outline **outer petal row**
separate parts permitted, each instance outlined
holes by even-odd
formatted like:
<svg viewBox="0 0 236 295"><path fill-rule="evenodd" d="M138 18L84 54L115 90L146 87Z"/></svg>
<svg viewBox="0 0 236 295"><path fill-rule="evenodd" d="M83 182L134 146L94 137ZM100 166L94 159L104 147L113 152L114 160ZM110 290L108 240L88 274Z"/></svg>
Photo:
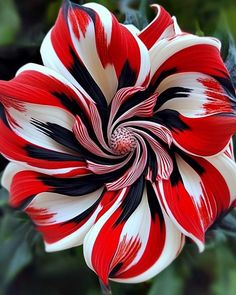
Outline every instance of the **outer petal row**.
<svg viewBox="0 0 236 295"><path fill-rule="evenodd" d="M108 194L105 199L102 185L87 185L85 187L80 183L76 186L77 179L59 179L51 177L32 171L24 170L25 167L12 163L7 166L2 179L2 183L5 188L9 190L10 194L10 205L15 208L20 208L26 212L31 218L35 225L37 230L42 233L44 240L46 249L48 252L61 250L81 245L85 236L95 221L98 214L104 206L104 201L109 201L113 194Z"/></svg>
<svg viewBox="0 0 236 295"><path fill-rule="evenodd" d="M67 81L61 76L48 68L32 64L29 64L20 69L16 77L12 80L8 82L0 81L0 105L1 109L0 118L1 129L0 138L0 151L8 158L12 160L21 162L44 173L55 174L73 175L86 173L86 165L80 154L77 143L72 131L75 120L74 113L83 111L86 112L86 99Z"/></svg>
<svg viewBox="0 0 236 295"><path fill-rule="evenodd" d="M156 16L152 22L138 34L138 36L144 43L149 50L159 41L162 39L172 37L181 32L176 22L175 17L171 18L170 14L161 6L154 3L151 7L155 10L156 14Z"/></svg>
<svg viewBox="0 0 236 295"><path fill-rule="evenodd" d="M166 214L162 212L155 193L150 182L144 184L141 179L129 188L122 189L114 200L113 205L101 215L87 235L84 242L84 255L88 266L96 272L105 286L108 286L108 279L122 282L133 283L141 282L150 279L170 264L178 255L184 243L184 238L174 225Z"/></svg>
<svg viewBox="0 0 236 295"><path fill-rule="evenodd" d="M156 91L160 94L157 100L155 118L167 126L172 132L175 143L184 150L192 154L203 156L208 156L216 154L222 151L227 145L236 130L236 103L235 92L230 80L228 72L220 56L220 42L216 39L204 37L199 37L188 34L181 34L172 38L166 39L162 39L153 46L150 51L152 69L151 72L151 81L149 87L150 91Z"/></svg>
<svg viewBox="0 0 236 295"><path fill-rule="evenodd" d="M170 180L164 180L157 183L157 185L161 201L167 213L185 235L193 239L198 245L200 250L204 249L205 232L215 221L231 209L236 199L236 184L235 180L236 166L235 161L225 154L209 158L202 158L192 157L182 154L176 156L176 166L171 176Z"/></svg>
<svg viewBox="0 0 236 295"><path fill-rule="evenodd" d="M65 0L53 29L49 32L42 45L41 52L44 64L62 74L78 88L82 91L86 91L94 101L102 107L106 104L106 100L110 102L117 90L123 87L140 85L146 85L149 79L150 63L148 52L144 44L124 26L118 23L115 17L104 7L95 3L88 4L81 6Z"/></svg>

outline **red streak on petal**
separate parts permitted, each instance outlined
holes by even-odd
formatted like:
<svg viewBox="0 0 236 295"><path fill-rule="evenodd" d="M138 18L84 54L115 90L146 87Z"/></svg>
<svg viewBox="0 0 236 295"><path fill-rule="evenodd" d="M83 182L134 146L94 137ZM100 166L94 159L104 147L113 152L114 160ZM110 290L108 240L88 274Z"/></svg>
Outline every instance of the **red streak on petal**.
<svg viewBox="0 0 236 295"><path fill-rule="evenodd" d="M215 80L210 78L206 79L199 78L198 80L206 89L205 93L208 98L208 102L203 105L203 106L207 115L215 112L227 112L231 113L233 109L230 103L230 101L228 97L219 83Z"/></svg>
<svg viewBox="0 0 236 295"><path fill-rule="evenodd" d="M126 234L122 240L119 244L113 259L111 263L110 268L111 272L119 263L122 263L122 268L118 270L119 271L114 274L114 277L119 277L119 272L127 266L130 265L135 258L142 245L140 239L132 237L133 238L128 239Z"/></svg>
<svg viewBox="0 0 236 295"><path fill-rule="evenodd" d="M78 40L81 38L81 32L84 38L85 37L86 31L88 26L91 21L87 13L79 8L72 8L74 9L69 9L68 17L71 23L72 27L72 29Z"/></svg>
<svg viewBox="0 0 236 295"><path fill-rule="evenodd" d="M29 171L21 171L14 176L12 182L10 189L10 198L9 202L12 207L17 207L19 206L25 201L29 198L36 195L36 194L47 191L50 191L50 188L38 179L39 174L37 172Z"/></svg>
<svg viewBox="0 0 236 295"><path fill-rule="evenodd" d="M47 211L49 210L42 208L35 208L30 206L28 207L27 207L25 211L32 219L36 224L38 223L42 224L43 223L49 223L50 221L52 222L53 217L57 214L55 213L51 213Z"/></svg>

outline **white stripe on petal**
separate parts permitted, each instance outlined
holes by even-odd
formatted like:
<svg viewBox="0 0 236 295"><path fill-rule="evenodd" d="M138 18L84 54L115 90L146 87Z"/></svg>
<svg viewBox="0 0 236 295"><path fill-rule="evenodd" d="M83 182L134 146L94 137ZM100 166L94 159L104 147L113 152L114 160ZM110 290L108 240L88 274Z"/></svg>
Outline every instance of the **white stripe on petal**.
<svg viewBox="0 0 236 295"><path fill-rule="evenodd" d="M179 90L176 97L173 94L173 97L162 104L158 110L159 111L166 109L176 110L183 115L191 118L216 114L222 112L224 106L230 108L230 98L217 81L211 77L201 73L190 72L186 73L182 73L174 74L164 79L160 84L156 90L160 95L165 91L172 88L183 88L182 92ZM204 81L210 85L216 85L215 88L208 88L204 85ZM213 104L213 103L217 106L214 108L207 108L207 104Z"/></svg>
<svg viewBox="0 0 236 295"><path fill-rule="evenodd" d="M126 279L112 279L113 281L125 283L140 283L148 280L152 278L162 271L168 266L169 266L174 259L178 256L184 246L185 240L184 238L171 220L165 212L163 212L165 222L166 232L166 237L164 247L161 255L155 263L147 270L143 273L135 277Z"/></svg>
<svg viewBox="0 0 236 295"><path fill-rule="evenodd" d="M55 193L47 192L41 193L36 196L28 205L25 210L30 212L31 209L36 210L36 215L39 214L40 216L40 211L42 211L42 214L48 214L51 216L47 219L41 219L36 217L34 222L38 225L47 225L54 224L67 221L74 218L82 213L90 207L100 198L102 192L102 188L89 194L81 196L76 197L72 197ZM34 219L34 215L30 216Z"/></svg>
<svg viewBox="0 0 236 295"><path fill-rule="evenodd" d="M110 63L104 68L98 55L96 48L95 29L92 20L90 22L87 27L85 35L80 34L80 39L79 41L73 31L72 26L69 19L69 26L71 38L75 48L79 56L88 70L91 75L99 87L103 92L108 102L110 102L114 95L118 85L118 80L115 78L116 76L114 67ZM111 36L111 27L112 23L111 16L110 12L102 6L94 3L92 4L99 8L96 12L100 14L105 14L102 19L107 23L106 29L107 45L108 46ZM78 26L79 29L79 23Z"/></svg>
<svg viewBox="0 0 236 295"><path fill-rule="evenodd" d="M9 191L10 191L10 188L12 180L15 174L21 171L25 170L24 166L23 166L19 164L13 163L15 162L10 162L6 167L3 173L1 180L1 185L6 189Z"/></svg>
<svg viewBox="0 0 236 295"><path fill-rule="evenodd" d="M216 47L219 51L221 47L221 44L219 40L213 38L205 37L199 37L194 35L188 34L182 34L170 39L163 39L161 40L152 47L149 52L150 52L151 66L151 77L154 77L153 76L159 67L168 59L176 53L186 48L190 47L194 45L210 45Z"/></svg>
<svg viewBox="0 0 236 295"><path fill-rule="evenodd" d="M236 200L236 163L224 154L219 154L221 155L210 157L205 158L220 172L224 179L227 185L230 192L231 202L231 203Z"/></svg>
<svg viewBox="0 0 236 295"><path fill-rule="evenodd" d="M9 122L13 131L18 135L28 141L36 145L49 149L60 152L69 152L66 148L54 140L49 136L44 133L50 132L50 130L47 126L47 122L61 126L67 130L71 131L74 124L75 118L68 112L57 107L53 106L44 106L35 104L27 103L23 103L24 108L23 112L14 108L8 108L7 111ZM41 124L45 124L45 126L41 128Z"/></svg>
<svg viewBox="0 0 236 295"><path fill-rule="evenodd" d="M114 212L118 209L121 204L121 202L125 195L127 191L127 187L126 187L119 192L116 200L112 206L99 218L91 229L85 237L83 244L83 251L85 260L88 266L93 270L94 270L92 262L92 257L93 247L97 237L100 231L104 225Z"/></svg>
<svg viewBox="0 0 236 295"><path fill-rule="evenodd" d="M51 34L52 28L47 34L44 39L40 50L42 59L45 66L56 71L58 73L59 73L83 94L87 98L91 101L94 102L93 100L88 94L81 86L76 80L73 76L63 64L58 57L55 51L54 50L51 40Z"/></svg>
<svg viewBox="0 0 236 295"><path fill-rule="evenodd" d="M80 245L84 243L84 239L86 235L91 228L94 224L96 220L97 216L101 209L101 208L100 204L90 217L87 222L83 225L77 230L71 234L60 240L54 243L48 244L50 243L45 242L45 251L48 252L52 252L59 251L72 248Z"/></svg>

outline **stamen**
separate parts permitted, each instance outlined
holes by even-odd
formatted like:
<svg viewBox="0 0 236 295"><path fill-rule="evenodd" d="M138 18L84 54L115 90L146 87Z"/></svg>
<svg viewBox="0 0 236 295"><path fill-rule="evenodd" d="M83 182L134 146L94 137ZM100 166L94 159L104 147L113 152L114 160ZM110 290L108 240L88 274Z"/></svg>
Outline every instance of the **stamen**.
<svg viewBox="0 0 236 295"><path fill-rule="evenodd" d="M119 128L115 129L111 136L110 141L110 146L114 153L118 155L124 155L128 153L133 151L136 147L137 144L136 139L132 131L131 131L126 128L122 127L117 127Z"/></svg>

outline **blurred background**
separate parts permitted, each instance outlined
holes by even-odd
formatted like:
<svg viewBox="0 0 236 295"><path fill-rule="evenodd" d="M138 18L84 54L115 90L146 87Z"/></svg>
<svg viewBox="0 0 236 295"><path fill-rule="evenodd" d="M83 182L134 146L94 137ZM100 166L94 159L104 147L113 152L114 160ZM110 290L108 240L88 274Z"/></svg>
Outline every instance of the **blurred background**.
<svg viewBox="0 0 236 295"><path fill-rule="evenodd" d="M85 265L81 247L53 254L46 254L39 234L35 232L33 225L23 213L13 211L7 204L7 192L0 188L0 295L70 295L74 294L83 295L96 295L101 294L96 276ZM236 216L235 212L227 216L207 232L207 247L203 254L199 254L195 246L189 242L180 256L173 264L155 278L143 284L131 285L111 284L114 295L228 295L236 295ZM0 79L5 80L11 79L19 67L28 62L41 63L39 48L44 36L55 21L62 0L49 1L45 0L0 0ZM171 14L176 16L180 25L183 30L201 35L214 35L222 41L222 56L236 85L236 50L235 46L236 34L236 0L191 0L185 1L159 0L158 3L164 6ZM139 1L125 0L115 1L101 0L96 2L101 3L111 10L122 22L133 23L141 29L155 16L148 5L157 1ZM0 161L0 172L4 169L6 162L1 156ZM90 1L73 1L80 4Z"/></svg>

